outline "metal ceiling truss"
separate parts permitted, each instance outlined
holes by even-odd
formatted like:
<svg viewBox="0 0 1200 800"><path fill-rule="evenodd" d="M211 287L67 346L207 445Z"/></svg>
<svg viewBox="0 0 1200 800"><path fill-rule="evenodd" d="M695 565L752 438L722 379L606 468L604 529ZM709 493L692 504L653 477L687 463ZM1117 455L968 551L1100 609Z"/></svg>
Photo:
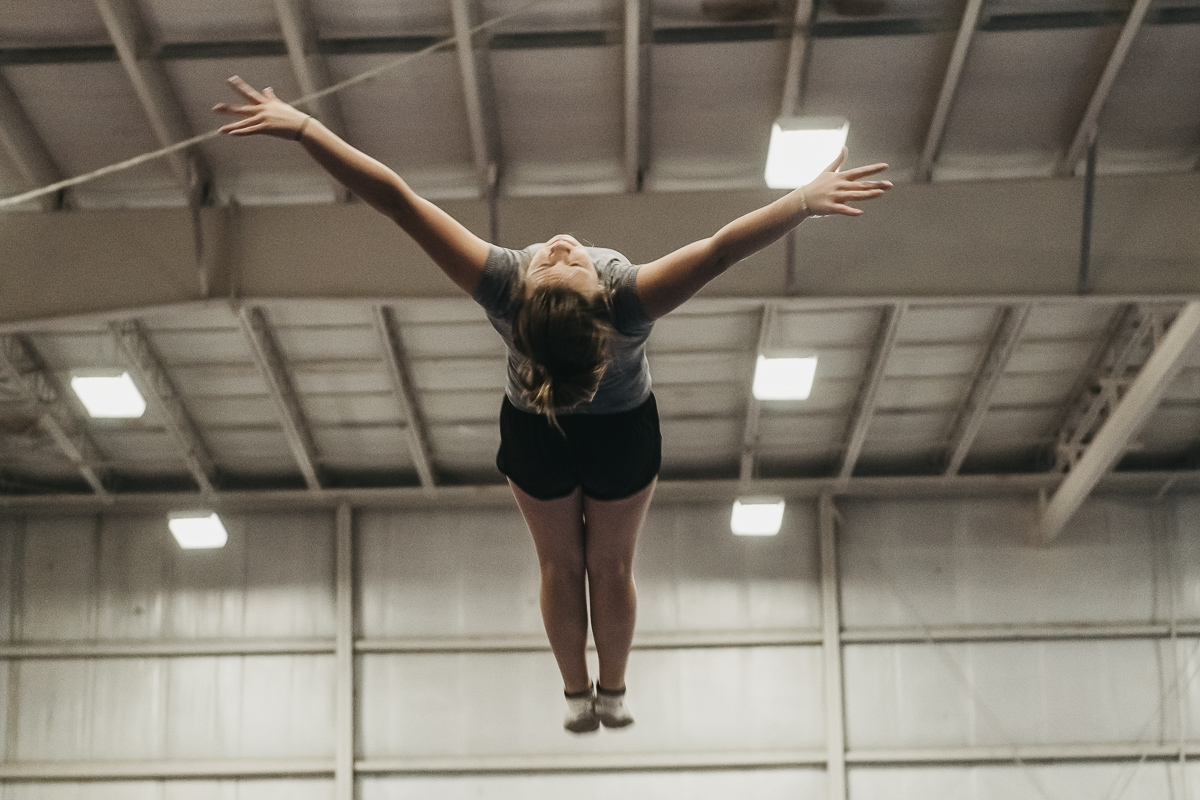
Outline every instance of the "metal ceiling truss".
<svg viewBox="0 0 1200 800"><path fill-rule="evenodd" d="M244 333L251 343L254 357L277 409L287 442L309 490L321 490L316 445L282 354L263 309L251 306L242 308L238 316Z"/></svg>
<svg viewBox="0 0 1200 800"><path fill-rule="evenodd" d="M1059 175L1071 175L1096 135L1099 118L1125 59L1149 9L1152 0L1135 0L1116 43L1095 88L1074 136L1056 170Z"/></svg>
<svg viewBox="0 0 1200 800"><path fill-rule="evenodd" d="M417 401L417 395L393 309L386 306L379 306L374 309L375 323L386 354L386 361L396 394L406 419L409 453L416 468L422 488L431 489L436 486L436 482L426 424Z"/></svg>
<svg viewBox="0 0 1200 800"><path fill-rule="evenodd" d="M99 449L63 395L57 381L44 364L33 345L25 336L13 334L0 336L0 375L28 403L33 405L39 415L38 423L79 471L98 498L107 503L112 501L112 496L104 484L103 477L93 465L102 461Z"/></svg>
<svg viewBox="0 0 1200 800"><path fill-rule="evenodd" d="M30 189L58 182L65 177L51 155L46 145L8 83L0 73L0 144L13 162L24 181ZM39 202L43 211L57 210L63 206L64 194L45 196Z"/></svg>
<svg viewBox="0 0 1200 800"><path fill-rule="evenodd" d="M914 175L917 182L926 182L931 180L934 163L940 148L959 83L974 34L978 27L983 0L968 0L966 5L935 109Z"/></svg>
<svg viewBox="0 0 1200 800"><path fill-rule="evenodd" d="M815 0L798 0L795 11L780 107L780 116L795 116L802 107L807 83L807 75L811 52L809 46L813 21L816 9Z"/></svg>
<svg viewBox="0 0 1200 800"><path fill-rule="evenodd" d="M649 162L649 136L652 32L650 6L652 0L625 0L624 39L624 171L625 192L640 192Z"/></svg>
<svg viewBox="0 0 1200 800"><path fill-rule="evenodd" d="M811 21L808 34L811 39L917 35L921 36L961 29L961 19L939 16ZM724 23L652 29L650 41L657 45L766 41L792 39L796 29L795 21L781 21L762 23ZM1108 27L1128 18L1123 10L1080 12L1050 10L1030 13L992 14L979 19L978 30L1008 32ZM147 51L163 61L209 59L266 58L288 56L286 41L254 39L162 43ZM533 49L616 46L624 43L621 29L592 29L493 33L489 38L489 49ZM438 35L383 36L329 37L316 41L316 53L327 56L354 55L395 55L418 52L442 40ZM80 63L114 61L119 57L114 46L88 44L40 47L0 47L0 65ZM1175 25L1200 23L1200 5L1152 8L1144 19L1144 25Z"/></svg>
<svg viewBox="0 0 1200 800"><path fill-rule="evenodd" d="M976 371L970 390L956 418L946 455L946 476L953 476L958 473L986 417L992 397L1006 366L1022 335L1031 310L1030 302L1002 307L986 352Z"/></svg>
<svg viewBox="0 0 1200 800"><path fill-rule="evenodd" d="M94 0L115 47L117 55L147 116L156 139L163 148L191 137L184 112L173 90L165 68L157 58L148 32L133 0ZM184 187L191 204L196 205L207 195L212 176L211 170L202 152L194 147L182 153L173 153L167 160L179 183Z"/></svg>
<svg viewBox="0 0 1200 800"><path fill-rule="evenodd" d="M309 0L274 0L274 5L286 46L288 57L302 94L308 96L332 85L331 75L324 55L319 52L317 30ZM344 139L349 139L343 113L335 95L325 95L303 106L333 132ZM349 197L348 191L338 181L332 181L336 198L345 199Z"/></svg>
<svg viewBox="0 0 1200 800"><path fill-rule="evenodd" d="M1200 335L1200 300L1187 303L1163 335L1161 314L1144 314L1139 329L1149 329L1149 333L1136 337L1143 341L1148 341L1153 350L1126 390L1117 397L1119 386L1125 383L1125 373L1114 373L1111 379L1112 388L1101 392L1112 397L1104 424L1095 432L1086 450L1072 465L1069 473L1042 511L1034 535L1042 544L1053 540L1086 499L1095 485L1120 459L1159 403L1168 386L1178 374L1187 356Z"/></svg>
<svg viewBox="0 0 1200 800"><path fill-rule="evenodd" d="M739 480L746 484L755 477L761 408L762 404L753 394L753 381L758 356L764 355L777 312L777 304L768 302L763 304L755 353L750 369L751 374L748 392L747 407L740 455Z"/></svg>
<svg viewBox="0 0 1200 800"><path fill-rule="evenodd" d="M895 344L900 323L907 307L906 303L898 303L884 309L868 365L866 375L852 412L847 443L839 473L839 479L846 480L851 477L865 441L875 410L879 388L886 370L888 360Z"/></svg>
<svg viewBox="0 0 1200 800"><path fill-rule="evenodd" d="M489 200L497 194L501 153L494 85L488 52L488 33L484 31L472 36L471 30L481 22L480 0L451 0L451 7L456 47L463 87L469 133L477 178L481 196ZM494 218L492 241L497 239Z"/></svg>
<svg viewBox="0 0 1200 800"><path fill-rule="evenodd" d="M1075 397L1055 438L1053 471L1062 473L1073 468L1155 349L1164 329L1164 317L1161 309L1146 306L1130 305L1123 310L1113 331L1087 371L1083 385Z"/></svg>
<svg viewBox="0 0 1200 800"><path fill-rule="evenodd" d="M214 480L217 472L215 462L184 405L180 395L157 354L140 322L130 320L112 324L111 331L131 372L146 395L146 399L156 406L176 444L181 458L202 493L215 492Z"/></svg>

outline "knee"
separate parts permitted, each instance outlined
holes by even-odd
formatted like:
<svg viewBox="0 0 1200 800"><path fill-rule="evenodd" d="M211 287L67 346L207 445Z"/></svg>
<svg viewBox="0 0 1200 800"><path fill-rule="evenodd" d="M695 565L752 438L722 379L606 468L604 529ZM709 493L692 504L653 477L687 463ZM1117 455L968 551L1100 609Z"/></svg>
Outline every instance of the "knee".
<svg viewBox="0 0 1200 800"><path fill-rule="evenodd" d="M588 559L586 566L589 582L594 585L613 586L626 586L632 584L632 565L623 559L599 558L594 557Z"/></svg>
<svg viewBox="0 0 1200 800"><path fill-rule="evenodd" d="M585 570L583 562L551 560L553 561L542 561L540 565L541 579L544 584L561 587L571 587L582 584Z"/></svg>

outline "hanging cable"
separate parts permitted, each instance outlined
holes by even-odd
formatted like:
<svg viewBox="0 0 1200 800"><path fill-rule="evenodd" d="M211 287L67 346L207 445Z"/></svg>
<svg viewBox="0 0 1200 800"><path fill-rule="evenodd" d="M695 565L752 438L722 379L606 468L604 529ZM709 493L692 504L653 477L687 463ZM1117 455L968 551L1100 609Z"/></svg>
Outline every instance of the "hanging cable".
<svg viewBox="0 0 1200 800"><path fill-rule="evenodd" d="M220 130L214 129L168 146L70 178L0 200L0 211L17 205L113 174L121 172L179 151L187 149L219 136ZM320 90L295 99L292 104L305 104L364 82L437 51L456 45L457 38L452 35L415 52L390 61ZM544 4L550 0L533 0L513 11L488 20L470 29L471 36L525 13L534 7Z"/></svg>

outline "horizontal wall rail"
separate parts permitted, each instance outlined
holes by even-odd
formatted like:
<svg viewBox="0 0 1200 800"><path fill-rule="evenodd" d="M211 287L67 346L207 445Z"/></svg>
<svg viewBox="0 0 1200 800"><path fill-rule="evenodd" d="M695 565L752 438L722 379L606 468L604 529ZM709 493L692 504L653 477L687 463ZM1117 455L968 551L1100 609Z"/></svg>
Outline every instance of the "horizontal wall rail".
<svg viewBox="0 0 1200 800"><path fill-rule="evenodd" d="M121 640L0 642L0 660L206 657L217 656L333 655L335 650L334 638L254 639L238 638L190 640ZM940 626L928 628L900 627L842 629L841 644L864 645L1059 641L1064 640L1167 640L1173 637L1170 623L1114 623ZM759 630L720 630L685 632L639 633L632 646L636 650L671 650L770 647L809 647L822 645L822 633L816 629L767 629ZM354 651L359 654L398 654L402 653L445 654L550 652L544 634L437 637L375 637L355 639ZM1200 620L1186 620L1176 623L1174 636L1185 637L1200 636Z"/></svg>
<svg viewBox="0 0 1200 800"><path fill-rule="evenodd" d="M111 493L109 502L88 494L0 495L0 514L55 514L115 510L162 511L204 505L223 510L248 510L334 508L345 502L359 508L473 508L513 506L511 490L505 484L484 485L358 489L228 491L205 497L195 493ZM1000 475L857 477L844 480L837 477L752 480L748 485L736 480L671 480L659 482L656 492L657 504L731 501L742 494L781 496L790 499L814 499L824 492L842 497L891 498L904 497L960 497L1034 495L1040 490L1054 490L1064 478L1056 472ZM1200 470L1114 472L1099 480L1097 492L1157 493L1165 487L1181 492L1200 489Z"/></svg>

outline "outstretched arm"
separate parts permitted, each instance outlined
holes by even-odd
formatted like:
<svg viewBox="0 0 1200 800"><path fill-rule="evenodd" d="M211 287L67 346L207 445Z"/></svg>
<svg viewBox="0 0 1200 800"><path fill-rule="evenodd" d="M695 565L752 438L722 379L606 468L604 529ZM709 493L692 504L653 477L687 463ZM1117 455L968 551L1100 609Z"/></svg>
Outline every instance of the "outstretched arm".
<svg viewBox="0 0 1200 800"><path fill-rule="evenodd" d="M214 111L242 118L220 128L223 132L235 137L259 134L299 141L312 158L353 193L393 220L412 237L453 282L469 294L474 294L488 257L489 245L437 206L418 196L394 171L345 142L314 118L278 99L270 87L259 92L237 76L229 79L230 84L247 102L241 105L217 104Z"/></svg>
<svg viewBox="0 0 1200 800"><path fill-rule="evenodd" d="M886 163L855 168L843 173L836 171L847 154L844 148L835 161L814 181L768 205L747 214L726 225L711 237L692 243L642 267L638 273L637 293L647 314L655 320L676 308L732 265L773 243L809 216L832 214L859 216L863 211L846 204L880 196L893 185L888 180L863 180L887 170Z"/></svg>

